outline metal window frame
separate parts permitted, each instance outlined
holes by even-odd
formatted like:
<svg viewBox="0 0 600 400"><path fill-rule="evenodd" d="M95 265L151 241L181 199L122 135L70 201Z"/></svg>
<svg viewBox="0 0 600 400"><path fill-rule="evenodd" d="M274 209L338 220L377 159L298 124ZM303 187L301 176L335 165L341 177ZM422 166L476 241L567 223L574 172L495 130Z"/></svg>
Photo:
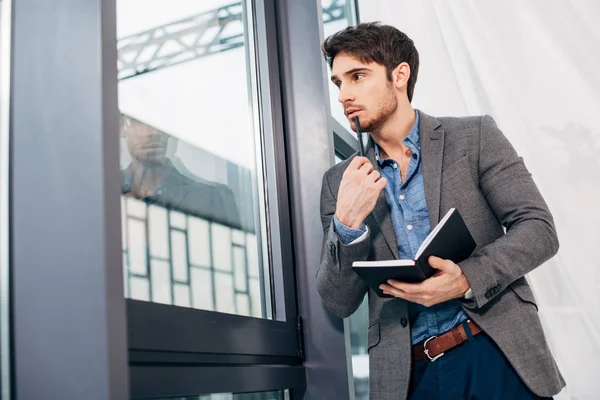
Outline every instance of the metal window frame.
<svg viewBox="0 0 600 400"><path fill-rule="evenodd" d="M319 206L318 189L311 187L314 182L319 189L322 173L332 165L334 149L346 158L358 149L357 139L324 111L328 109L326 80L306 82L305 76L325 76L320 51L321 9L315 2L292 0L278 1L264 0L264 14L256 10L257 45L260 65L268 66L269 74L259 74L260 89L268 88L269 93L261 92L261 99L267 100L261 109L263 121L273 121L271 126L278 134L271 132L274 145L270 150L277 156L277 180L283 183L277 190L279 218L287 218L280 222L281 232L288 232L289 247L282 245L282 251L295 258L288 260L280 272L292 274L282 279L284 283L295 283L299 295L298 308L286 306L286 322L265 320L193 310L177 309L177 313L189 315L184 318L175 318L171 307L128 300L130 332L130 353L133 393L144 394L149 384L159 386L166 393L184 394L186 385L179 382L164 389L165 382L154 383L153 374L170 374L172 366L149 368L140 361L190 363L196 366L181 370L181 376L190 373L197 378L188 383L195 388L188 393L227 391L261 391L290 388L294 398L319 399L329 396L354 398L347 348L346 323L324 310L314 282L314 270L320 253L321 239L320 221L313 225ZM239 386L238 375L222 375L219 388L197 379L199 375L190 371L200 371L209 362L226 371L236 362L248 369L246 373L256 370L275 371L279 368L289 372L288 383L280 376L275 383L260 386ZM132 325L146 325L144 321L136 321L134 316L158 317L161 321L185 321L188 331L197 332L195 339L166 340L160 330L142 337L134 337ZM208 333L206 329L218 326L232 328L230 341L222 341L227 332ZM299 313L304 321L304 327L297 325L288 310ZM295 345L304 353L302 358L289 351ZM318 160L313 159L313 154L330 154ZM150 348L159 349L161 356L146 350ZM306 97L306 85L315 96ZM331 144L330 127L335 133ZM295 288L287 287L283 291L288 293ZM296 267L295 276L291 268L294 263ZM282 299L276 290L275 299ZM267 11L277 10L277 16ZM139 344L142 351L133 350ZM192 319L202 313L205 317ZM327 129L314 129L324 125Z"/></svg>
<svg viewBox="0 0 600 400"><path fill-rule="evenodd" d="M267 290L271 290L275 307L273 320L252 318L200 310L187 310L190 316L195 314L200 316L189 322L188 329L194 331L203 325L202 319L207 319L208 323L212 323L212 318L233 324L237 321L246 326L255 326L262 330L286 331L293 336L296 330L295 292L289 212L289 203L287 190L286 159L283 147L281 105L279 98L279 75L276 48L277 40L273 22L267 19L274 19L274 0L255 0L253 12L255 17L251 29L256 31L252 46L256 47L257 59L249 61L258 65L250 67L257 70L257 85L260 81L259 102L259 124L262 131L263 168L266 173L266 189L265 200L269 206L267 219L270 233L269 250L270 256L270 281ZM134 317L136 321L135 325L130 324L130 348L139 350L142 346L138 338L143 335L131 334L138 324L147 331L150 325L160 329L156 314L161 314L160 320L168 324L176 322L175 314L179 314L179 310L173 312L174 317L170 318L162 305L128 300L129 315ZM169 336L170 348L177 349L184 347L203 349L211 353L215 347L186 339L187 333L174 331ZM145 332L144 347L151 351L158 347L165 351L165 333L157 334ZM248 348L248 354L261 354L259 348ZM289 355L297 354L296 348L288 350ZM271 343L274 349L279 348L279 344Z"/></svg>
<svg viewBox="0 0 600 400"><path fill-rule="evenodd" d="M10 314L11 305L10 292L10 248L9 231L10 227L9 196L10 134L10 66L11 54L12 0L0 1L0 133L0 399L9 400L11 391L11 358L12 352L10 338L11 327Z"/></svg>
<svg viewBox="0 0 600 400"><path fill-rule="evenodd" d="M122 256L118 123L116 1L90 0L56 0L49 3L25 0L13 3L10 113L10 248L13 397L22 398L63 398L116 399L203 394L213 392L250 392L291 389L294 399L346 398L348 394L347 369L342 322L325 311L315 287L315 269L319 261L322 231L318 214L321 175L333 164L334 146L329 127L326 80L306 78L325 75L319 49L320 6L311 0L255 0L253 24L260 107L267 175L266 201L271 205L267 218L273 238L267 252L281 264L271 267L271 284L276 312L274 321L167 306L124 299ZM78 15L65 25L65 16Z"/></svg>
<svg viewBox="0 0 600 400"><path fill-rule="evenodd" d="M264 320L192 310L178 309L177 313L189 313L189 317L177 319L186 322L187 328L201 335L192 347L180 346L169 340L162 340L161 355L146 350L159 344L160 332L136 338L131 325L144 325L135 318L144 314L133 309L146 308L145 314L148 319L164 311L163 320L174 313L169 307L128 300L131 345L139 343L143 351L130 351L133 394L145 395L148 385L158 385L157 391L174 394L205 393L209 391L262 391L290 388L293 398L309 400L327 398L351 398L344 322L324 310L316 288L314 271L319 262L322 232L318 213L321 176L333 163L334 146L330 126L335 128L349 152L358 145L349 132L329 120L326 78L307 80L307 76L325 76L320 51L321 12L320 5L311 0L264 0L256 4L262 4L264 13L257 9L255 24L259 64L268 68L269 74L259 74L262 99L268 99L261 108L263 121L271 121L273 146L270 150L276 157L277 181L282 183L276 190L281 240L291 245L281 247L282 255L289 255L281 269L284 293L297 293L298 305L287 303L297 297L285 297L286 322ZM174 384L156 383L156 377L174 372L171 362L190 363L189 367L180 370L176 377L190 376L190 381L183 383L173 378ZM208 365L223 367L219 387L211 386L212 378L200 381L198 372ZM222 341L223 334L200 333L205 328L228 325L232 328L230 341ZM263 374L264 384L256 386L257 378L241 380L244 374ZM233 368L232 364L240 364L240 375L225 373ZM282 295L275 289L276 309ZM294 341L300 353L290 354ZM203 316L190 324L193 314ZM275 269L271 273L274 278L279 272ZM299 314L302 320L296 321L294 317ZM142 344L148 340L153 341L151 345ZM150 359L154 365L143 364ZM210 318L221 321L212 324Z"/></svg>
<svg viewBox="0 0 600 400"><path fill-rule="evenodd" d="M282 389L296 389L305 385L296 298L291 221L287 173L287 158L284 150L283 119L280 91L275 6L275 0L255 0L252 4L252 21L248 31L255 33L247 35L250 51L255 51L256 59L248 59L250 66L250 78L259 100L256 124L260 126L262 135L263 169L266 175L264 197L268 206L265 218L269 226L269 282L274 308L274 319L262 319L194 309L181 308L127 299L129 353L132 397L143 397L158 393L173 395L198 394L221 392L249 392ZM172 376L176 370L181 378L156 381L156 376ZM199 378L199 371L212 379ZM220 372L211 373L211 367ZM255 376L251 380L243 376Z"/></svg>
<svg viewBox="0 0 600 400"><path fill-rule="evenodd" d="M209 365L202 366L172 366L167 368L143 367L136 367L131 369L131 386L140 388L131 398L168 398L190 396L197 396L202 394L223 393L257 393L283 390L304 386L304 368L300 366L275 365L271 366L261 365L225 365L221 366ZM202 388L202 392L198 393L198 388Z"/></svg>
<svg viewBox="0 0 600 400"><path fill-rule="evenodd" d="M358 145L359 147L358 139L354 136L345 128L334 118L330 116L330 124L332 127L334 142L335 152L340 155L342 159L348 158L352 155L358 151Z"/></svg>
<svg viewBox="0 0 600 400"><path fill-rule="evenodd" d="M121 257L119 158L117 119L115 2L99 0L58 0L50 2L26 0L12 3L10 123L10 252L12 338L12 398L49 398L126 399L129 393Z"/></svg>

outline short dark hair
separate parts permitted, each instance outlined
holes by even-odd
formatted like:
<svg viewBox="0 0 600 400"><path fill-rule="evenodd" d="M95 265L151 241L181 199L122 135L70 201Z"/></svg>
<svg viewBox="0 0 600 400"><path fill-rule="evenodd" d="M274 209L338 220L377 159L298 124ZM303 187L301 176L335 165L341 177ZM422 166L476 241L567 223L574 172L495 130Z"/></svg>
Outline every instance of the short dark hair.
<svg viewBox="0 0 600 400"><path fill-rule="evenodd" d="M407 88L408 101L412 101L413 93L417 78L419 66L419 54L412 40L405 34L394 27L376 22L370 22L348 27L328 37L322 45L322 52L331 69L335 57L340 53L345 53L365 63L374 62L384 66L387 72L388 79L392 81L392 72L399 64L406 62L410 67L410 75Z"/></svg>

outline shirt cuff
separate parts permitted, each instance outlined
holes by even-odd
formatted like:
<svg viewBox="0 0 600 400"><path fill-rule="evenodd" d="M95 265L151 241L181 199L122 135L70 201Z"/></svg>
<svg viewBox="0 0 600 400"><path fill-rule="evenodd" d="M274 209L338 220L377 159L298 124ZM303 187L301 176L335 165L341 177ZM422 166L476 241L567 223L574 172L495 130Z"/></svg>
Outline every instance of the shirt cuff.
<svg viewBox="0 0 600 400"><path fill-rule="evenodd" d="M363 240L367 237L368 232L368 227L363 223L359 229L354 229L346 226L340 222L335 214L333 218L334 224L334 229L343 245L348 245L357 243Z"/></svg>

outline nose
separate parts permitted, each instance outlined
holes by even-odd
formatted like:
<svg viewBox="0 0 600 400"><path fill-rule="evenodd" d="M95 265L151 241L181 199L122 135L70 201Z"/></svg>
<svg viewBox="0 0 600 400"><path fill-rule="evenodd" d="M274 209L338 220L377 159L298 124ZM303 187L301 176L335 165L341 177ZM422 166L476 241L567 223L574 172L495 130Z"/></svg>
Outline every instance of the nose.
<svg viewBox="0 0 600 400"><path fill-rule="evenodd" d="M162 133L161 131L157 129L152 127L152 128L148 130L148 136L153 138L162 135Z"/></svg>
<svg viewBox="0 0 600 400"><path fill-rule="evenodd" d="M355 98L355 97L348 86L342 85L341 85L339 89L338 100L341 104L344 104L350 102L354 102Z"/></svg>

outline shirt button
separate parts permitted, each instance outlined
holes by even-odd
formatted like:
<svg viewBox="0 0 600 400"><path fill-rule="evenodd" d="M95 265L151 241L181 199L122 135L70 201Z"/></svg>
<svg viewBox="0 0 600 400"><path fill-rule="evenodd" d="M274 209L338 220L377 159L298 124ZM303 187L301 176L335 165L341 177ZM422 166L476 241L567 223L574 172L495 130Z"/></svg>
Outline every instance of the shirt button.
<svg viewBox="0 0 600 400"><path fill-rule="evenodd" d="M405 199L405 195L400 195L399 198L400 200L404 200Z"/></svg>
<svg viewBox="0 0 600 400"><path fill-rule="evenodd" d="M409 231L413 229L413 226L409 224L408 226L407 224L407 228Z"/></svg>
<svg viewBox="0 0 600 400"><path fill-rule="evenodd" d="M394 169L397 169L398 167L397 163L394 163L393 166Z"/></svg>
<svg viewBox="0 0 600 400"><path fill-rule="evenodd" d="M408 323L407 319L404 317L402 317L400 322L402 327L406 327Z"/></svg>

